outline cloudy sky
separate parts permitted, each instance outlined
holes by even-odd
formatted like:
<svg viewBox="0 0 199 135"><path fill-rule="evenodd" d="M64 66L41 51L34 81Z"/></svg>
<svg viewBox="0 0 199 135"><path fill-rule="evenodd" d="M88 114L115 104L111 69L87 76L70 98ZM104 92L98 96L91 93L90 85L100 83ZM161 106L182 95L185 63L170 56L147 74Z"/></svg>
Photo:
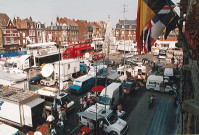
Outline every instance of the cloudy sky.
<svg viewBox="0 0 199 135"><path fill-rule="evenodd" d="M137 5L137 0L0 0L0 12L2 13L6 13L12 20L15 15L15 17L19 16L22 19L32 16L33 20L37 21L46 22L48 26L52 20L54 24L57 16L61 17L65 17L71 19L78 19L92 21L107 21L109 14L112 22L112 26L115 27L115 25L118 21L119 19L123 19L124 4L125 4L126 9L125 18L128 19L136 19ZM175 4L181 0L172 0Z"/></svg>

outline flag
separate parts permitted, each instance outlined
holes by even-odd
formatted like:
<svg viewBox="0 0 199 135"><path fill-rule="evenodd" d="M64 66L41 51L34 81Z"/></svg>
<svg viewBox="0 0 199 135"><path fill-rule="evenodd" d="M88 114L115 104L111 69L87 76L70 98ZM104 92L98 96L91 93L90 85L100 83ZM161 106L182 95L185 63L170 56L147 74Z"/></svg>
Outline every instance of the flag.
<svg viewBox="0 0 199 135"><path fill-rule="evenodd" d="M143 31L145 27L158 12L166 5L167 5L167 4L166 0L138 0L137 18L136 25L136 33L137 49L137 50L140 55L142 50L143 44Z"/></svg>
<svg viewBox="0 0 199 135"><path fill-rule="evenodd" d="M178 23L179 17L176 13L175 16L175 18L174 16L168 25L167 24L165 36L165 41L167 38L167 37L171 31L177 28L177 23L176 25L177 21Z"/></svg>
<svg viewBox="0 0 199 135"><path fill-rule="evenodd" d="M171 21L173 17L173 16L168 6L166 4L158 13L149 23L151 23L152 27L151 25L148 29L148 27L145 28L144 43L147 48L148 46L148 51L152 50L151 49L151 47L155 42L161 34L162 32L167 26ZM175 4L170 0L169 2L172 8L172 10L175 6Z"/></svg>

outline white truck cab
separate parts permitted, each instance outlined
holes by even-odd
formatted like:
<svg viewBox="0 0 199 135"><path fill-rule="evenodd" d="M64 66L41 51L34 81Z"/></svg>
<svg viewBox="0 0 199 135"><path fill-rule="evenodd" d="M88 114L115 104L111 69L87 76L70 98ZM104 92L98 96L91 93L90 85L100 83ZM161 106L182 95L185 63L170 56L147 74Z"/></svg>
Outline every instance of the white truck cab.
<svg viewBox="0 0 199 135"><path fill-rule="evenodd" d="M91 106L83 112L79 112L78 114L81 118L81 123L86 126L87 126L88 122L87 118L95 122L96 120L96 112L97 112L97 121L101 122L102 120L104 129L103 127L104 132L112 134L120 135L124 135L126 132L128 128L127 122L119 118L114 114L113 115L113 111L108 109L106 110L104 110L104 108L97 106L97 111L96 110L96 106L94 105Z"/></svg>
<svg viewBox="0 0 199 135"><path fill-rule="evenodd" d="M68 111L72 110L74 107L74 101L71 100L68 93L62 92L58 93L58 89L56 88L49 87L45 87L43 88L42 88L36 91L35 92L40 95L40 97L44 99L45 101L45 109L47 110L51 110L51 106L53 103L54 102L58 103L65 104L66 101L67 103Z"/></svg>

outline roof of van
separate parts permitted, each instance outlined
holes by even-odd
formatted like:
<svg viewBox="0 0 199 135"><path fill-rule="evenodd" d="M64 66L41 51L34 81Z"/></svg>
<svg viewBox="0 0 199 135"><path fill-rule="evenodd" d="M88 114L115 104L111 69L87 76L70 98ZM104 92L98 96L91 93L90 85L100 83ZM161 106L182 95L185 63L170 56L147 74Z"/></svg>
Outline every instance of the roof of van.
<svg viewBox="0 0 199 135"><path fill-rule="evenodd" d="M107 116L111 113L112 113L112 110L106 109L106 112L103 107L97 106L97 114L102 117L106 117ZM94 113L95 115L96 111L96 105L93 105L91 106L87 109L84 111L87 112Z"/></svg>
<svg viewBox="0 0 199 135"><path fill-rule="evenodd" d="M147 80L159 81L163 81L163 76L152 75L148 76L148 79Z"/></svg>
<svg viewBox="0 0 199 135"><path fill-rule="evenodd" d="M81 61L74 59L64 59L66 60L62 60L61 59L60 64L64 64L69 63L76 62L80 61L79 62ZM59 61L55 62L53 63L55 64L59 64Z"/></svg>
<svg viewBox="0 0 199 135"><path fill-rule="evenodd" d="M115 90L116 89L122 84L120 83L111 83L111 84L106 87L108 88L105 87L100 94L100 96L105 96L105 92L106 90L106 95L109 95L106 97L112 98L113 93Z"/></svg>
<svg viewBox="0 0 199 135"><path fill-rule="evenodd" d="M89 79L95 77L92 75L86 75L82 76L78 78L77 77L74 81L84 82L85 81Z"/></svg>

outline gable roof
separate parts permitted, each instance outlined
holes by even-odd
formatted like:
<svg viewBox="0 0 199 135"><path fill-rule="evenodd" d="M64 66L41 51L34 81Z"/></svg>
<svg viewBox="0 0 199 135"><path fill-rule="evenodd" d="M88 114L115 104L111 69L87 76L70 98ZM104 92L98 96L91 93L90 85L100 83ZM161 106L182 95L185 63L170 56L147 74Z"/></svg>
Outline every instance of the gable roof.
<svg viewBox="0 0 199 135"><path fill-rule="evenodd" d="M8 23L10 19L7 15L8 14L0 13L0 25L3 26L7 26Z"/></svg>
<svg viewBox="0 0 199 135"><path fill-rule="evenodd" d="M124 27L122 27L125 23L125 29L136 29L136 20L119 20L119 21L116 25L116 29L124 29Z"/></svg>

